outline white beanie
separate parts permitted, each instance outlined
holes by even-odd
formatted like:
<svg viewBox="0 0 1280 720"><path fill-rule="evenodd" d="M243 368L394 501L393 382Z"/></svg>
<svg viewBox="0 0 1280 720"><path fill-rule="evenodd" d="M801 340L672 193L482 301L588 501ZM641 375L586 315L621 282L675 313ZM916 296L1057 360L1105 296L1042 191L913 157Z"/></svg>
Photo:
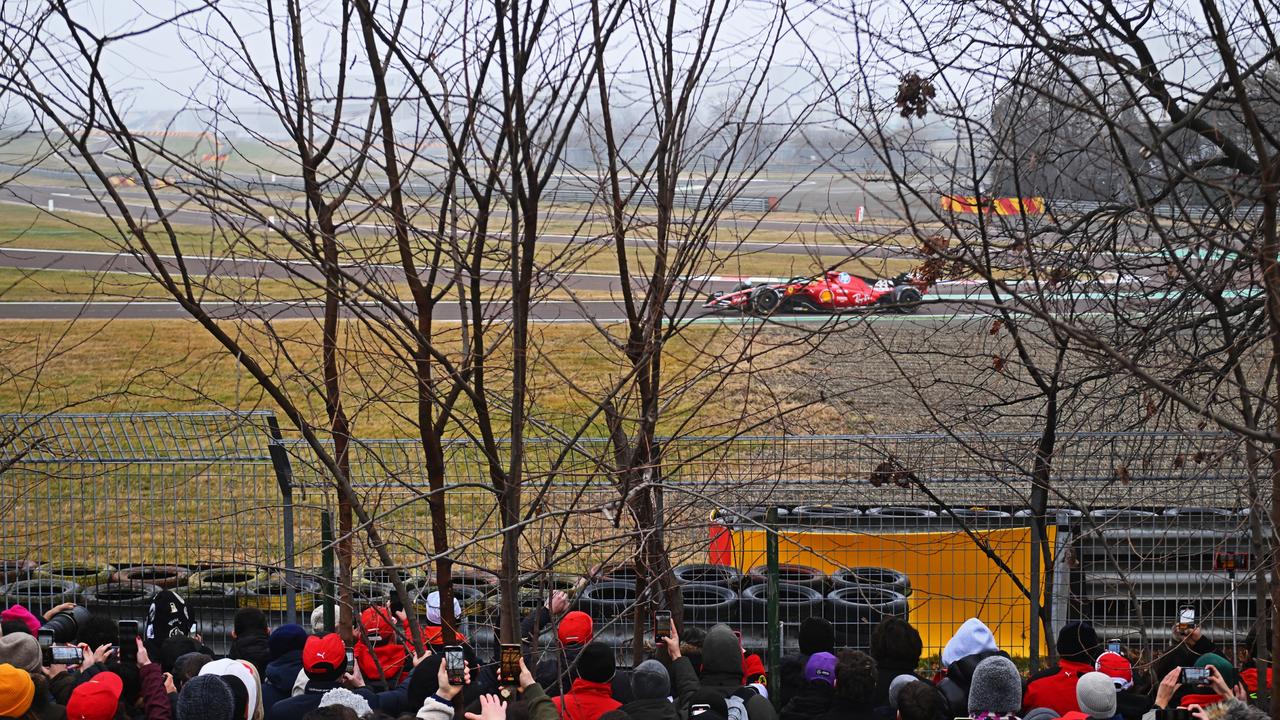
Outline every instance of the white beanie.
<svg viewBox="0 0 1280 720"><path fill-rule="evenodd" d="M427 596L426 605L426 617L429 624L438 626L442 624L442 618L440 604L440 595L439 591L433 591ZM456 596L453 600L454 615L456 619L460 619L462 615L462 608Z"/></svg>

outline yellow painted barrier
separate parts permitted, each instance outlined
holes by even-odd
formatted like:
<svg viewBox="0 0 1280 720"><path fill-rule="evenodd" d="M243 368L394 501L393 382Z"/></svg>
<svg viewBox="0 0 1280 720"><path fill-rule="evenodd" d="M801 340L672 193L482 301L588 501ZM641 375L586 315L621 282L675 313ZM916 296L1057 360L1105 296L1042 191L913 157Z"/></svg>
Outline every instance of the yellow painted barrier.
<svg viewBox="0 0 1280 720"><path fill-rule="evenodd" d="M931 532L884 532L870 534L839 530L782 530L779 534L780 563L808 565L830 573L846 567L876 566L898 570L909 575L913 591L909 600L910 621L922 634L926 655L940 652L956 629L969 617L978 617L991 628L1001 649L1015 655L1029 656L1031 626L1028 601L1015 584L963 531ZM1030 528L976 529L974 533L1015 572L1026 587L1030 588ZM745 571L765 563L765 533L757 529L731 529L733 564ZM1049 544L1053 546L1056 528L1049 526Z"/></svg>

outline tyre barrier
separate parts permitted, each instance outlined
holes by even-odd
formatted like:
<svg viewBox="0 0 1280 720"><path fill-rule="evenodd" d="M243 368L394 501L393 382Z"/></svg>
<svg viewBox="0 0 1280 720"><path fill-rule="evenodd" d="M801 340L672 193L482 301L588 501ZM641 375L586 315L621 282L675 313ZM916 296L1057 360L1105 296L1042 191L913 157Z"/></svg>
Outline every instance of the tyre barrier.
<svg viewBox="0 0 1280 720"><path fill-rule="evenodd" d="M677 582L683 584L689 583L719 585L732 589L736 589L741 586L743 578L742 572L736 568L730 566L714 564L688 564L674 568L673 574Z"/></svg>
<svg viewBox="0 0 1280 720"><path fill-rule="evenodd" d="M926 508L891 506L875 507L868 510L865 515L886 518L937 518L937 512Z"/></svg>
<svg viewBox="0 0 1280 720"><path fill-rule="evenodd" d="M778 580L780 584L795 585L807 587L814 589L821 595L825 592L828 580L826 575L816 568L795 564L779 564L778 569ZM755 584L766 583L768 578L768 565L758 565L749 572L749 582Z"/></svg>
<svg viewBox="0 0 1280 720"><path fill-rule="evenodd" d="M877 567L856 567L843 569L833 574L831 580L835 590L850 587L864 586L881 587L898 593L907 598L911 593L911 585L909 577L904 573L889 568Z"/></svg>
<svg viewBox="0 0 1280 720"><path fill-rule="evenodd" d="M851 520L862 516L862 511L853 507L834 505L805 505L796 507L792 516L798 524L805 525L837 525L846 523Z"/></svg>
<svg viewBox="0 0 1280 720"><path fill-rule="evenodd" d="M204 589L210 587L220 587L234 590L244 588L253 583L259 582L267 579L267 574L261 570L248 566L229 566L204 570L193 573L188 577L187 584L190 589Z"/></svg>
<svg viewBox="0 0 1280 720"><path fill-rule="evenodd" d="M588 614L598 623L609 622L621 616L635 604L637 598L634 582L603 580L587 585L579 594L577 600L578 609Z"/></svg>
<svg viewBox="0 0 1280 720"><path fill-rule="evenodd" d="M134 616L145 616L152 599L160 592L160 588L154 585L135 582L111 582L85 588L82 594L82 603L91 610L104 611L111 615Z"/></svg>
<svg viewBox="0 0 1280 720"><path fill-rule="evenodd" d="M864 585L844 587L833 591L827 596L825 613L835 629L837 645L864 648L868 646L871 630L885 618L892 617L909 620L909 605L904 595L881 586Z"/></svg>
<svg viewBox="0 0 1280 720"><path fill-rule="evenodd" d="M492 572L470 568L461 567L451 570L452 584L454 588L463 587L474 587L482 592L487 592L498 585L498 576Z"/></svg>
<svg viewBox="0 0 1280 720"><path fill-rule="evenodd" d="M38 615L58 605L69 602L78 603L82 589L81 585L69 580L50 578L36 578L27 580L19 580L0 587L0 592L5 608L19 603Z"/></svg>
<svg viewBox="0 0 1280 720"><path fill-rule="evenodd" d="M117 583L141 583L151 585L163 589L171 589L185 586L191 573L189 569L184 567L171 565L138 565L119 569L113 575L110 582Z"/></svg>
<svg viewBox="0 0 1280 720"><path fill-rule="evenodd" d="M728 587L717 584L695 583L681 583L681 590L684 621L688 623L707 625L722 623L734 625L738 622L739 608L740 603L738 594Z"/></svg>
<svg viewBox="0 0 1280 720"><path fill-rule="evenodd" d="M31 575L37 566L36 562L28 560L0 560L0 585L21 580L31 579Z"/></svg>
<svg viewBox="0 0 1280 720"><path fill-rule="evenodd" d="M1052 520L1061 515L1071 518L1081 518L1085 516L1083 511L1073 508L1051 507L1046 509L1045 513L1048 519ZM1020 509L1012 515L1016 518L1022 518L1031 517L1034 512L1030 509Z"/></svg>
<svg viewBox="0 0 1280 720"><path fill-rule="evenodd" d="M553 574L539 577L535 576L527 579L520 583L517 604L523 611L532 611L543 606L553 592L563 592L570 596L574 595L578 590L578 582L565 576L558 576Z"/></svg>
<svg viewBox="0 0 1280 720"><path fill-rule="evenodd" d="M201 587L190 587L176 591L194 611L198 620L203 614L225 611L233 612L238 607L233 588L220 585L210 585Z"/></svg>
<svg viewBox="0 0 1280 720"><path fill-rule="evenodd" d="M234 592L238 606L254 608L265 611L283 612L288 610L288 594L291 584L281 580L271 579L252 583ZM296 607L299 612L310 613L316 605L320 586L318 582L303 578L299 578L291 585L295 591Z"/></svg>
<svg viewBox="0 0 1280 720"><path fill-rule="evenodd" d="M823 617L823 593L813 587L789 583L779 583L777 596L779 620L783 622L798 623L809 617ZM746 587L742 592L740 598L740 616L743 623L764 624L767 618L766 610L768 594L768 583L758 583Z"/></svg>
<svg viewBox="0 0 1280 720"><path fill-rule="evenodd" d="M634 585L638 579L639 571L632 562L608 566L596 566L588 576L589 581L598 582L626 582Z"/></svg>
<svg viewBox="0 0 1280 720"><path fill-rule="evenodd" d="M104 564L91 564L67 562L44 563L37 567L33 573L33 579L41 578L70 581L78 585L82 588L109 582L116 569L110 565Z"/></svg>

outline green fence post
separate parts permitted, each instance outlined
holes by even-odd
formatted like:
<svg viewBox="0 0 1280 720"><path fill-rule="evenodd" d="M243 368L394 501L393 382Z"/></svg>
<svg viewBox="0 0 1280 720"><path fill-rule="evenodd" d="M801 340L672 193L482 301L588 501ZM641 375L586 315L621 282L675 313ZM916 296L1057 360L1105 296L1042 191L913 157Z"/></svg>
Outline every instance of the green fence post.
<svg viewBox="0 0 1280 720"><path fill-rule="evenodd" d="M323 511L321 515L322 569L321 586L324 610L323 614L326 633L336 632L336 616L334 602L334 591L335 587L334 576L335 567L334 556L334 543L332 514L328 511Z"/></svg>
<svg viewBox="0 0 1280 720"><path fill-rule="evenodd" d="M779 619L778 594L779 590L779 552L777 530L777 507L768 507L766 514L766 548L768 572L768 589L766 609L766 623L768 676L774 684L780 681L780 671L781 631ZM780 694L776 690L769 693L775 708L779 707Z"/></svg>

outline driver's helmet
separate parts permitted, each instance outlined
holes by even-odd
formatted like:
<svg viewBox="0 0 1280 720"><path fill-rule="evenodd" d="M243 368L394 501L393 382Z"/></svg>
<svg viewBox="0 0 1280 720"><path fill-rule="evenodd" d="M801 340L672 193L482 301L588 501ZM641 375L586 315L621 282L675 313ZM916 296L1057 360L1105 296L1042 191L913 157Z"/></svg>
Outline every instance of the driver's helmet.
<svg viewBox="0 0 1280 720"><path fill-rule="evenodd" d="M880 279L874 284L874 289L880 291L885 291L893 289L893 283L886 279Z"/></svg>
<svg viewBox="0 0 1280 720"><path fill-rule="evenodd" d="M841 284L848 284L851 279L850 273L841 271L838 276L837 281Z"/></svg>

